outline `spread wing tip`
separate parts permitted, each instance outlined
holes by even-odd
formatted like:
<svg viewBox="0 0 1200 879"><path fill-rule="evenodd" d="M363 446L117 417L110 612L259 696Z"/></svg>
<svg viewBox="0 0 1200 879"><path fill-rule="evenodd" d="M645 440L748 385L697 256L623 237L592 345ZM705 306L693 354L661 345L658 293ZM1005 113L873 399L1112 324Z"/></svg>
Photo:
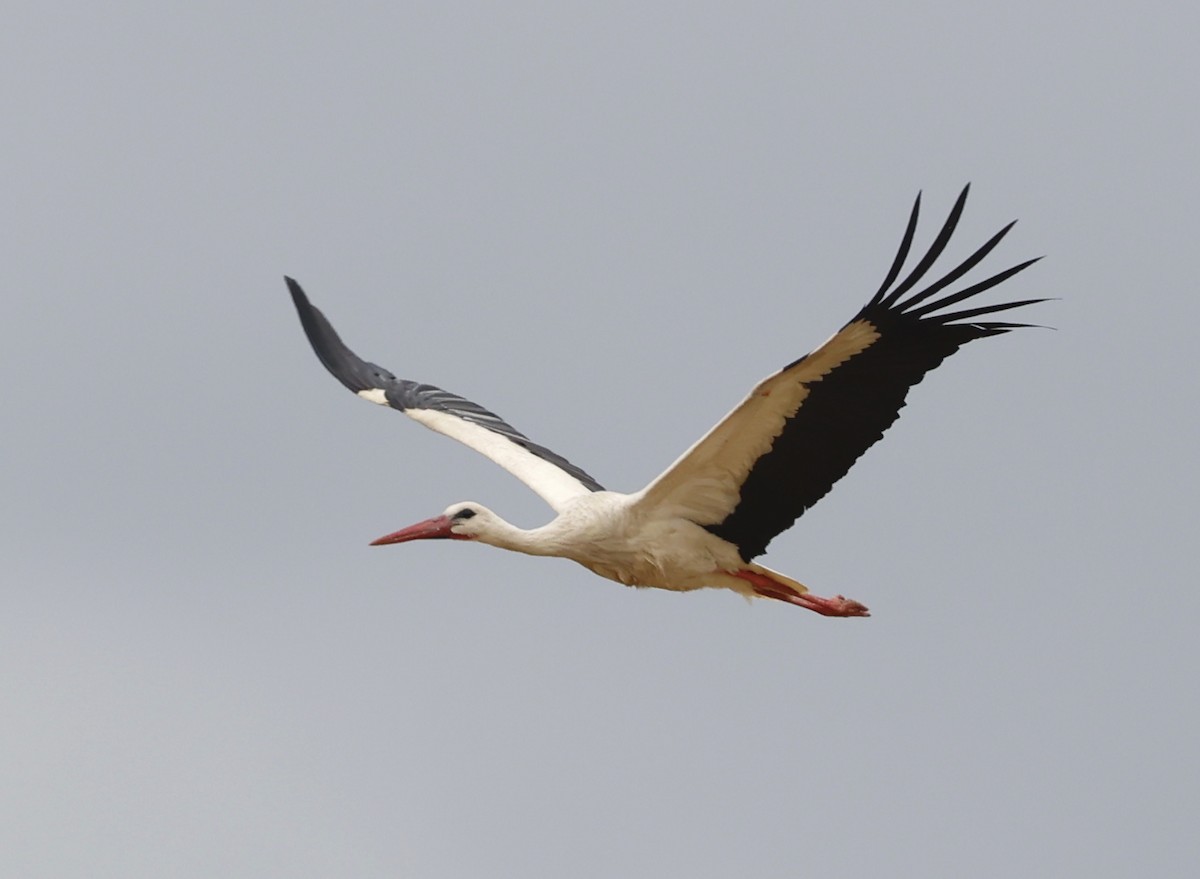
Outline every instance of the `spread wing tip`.
<svg viewBox="0 0 1200 879"><path fill-rule="evenodd" d="M949 314L933 313L982 293L1018 274L1043 258L1039 256L1025 261L954 293L939 297L939 293L956 282L982 261L1005 237L1016 224L1016 220L1008 223L965 259L942 277L915 293L906 296L925 275L945 249L960 220L970 189L969 182L960 193L949 214L928 250L904 279L893 287L909 254L919 213L920 193L914 205L900 247L880 289L867 305L864 312L880 309L914 319L932 321L945 325L953 321L1038 303L1044 299L1030 299L962 310ZM1005 324L1004 330L1027 326L1023 324ZM1001 331L997 323L990 329ZM984 324L971 323L982 329Z"/></svg>

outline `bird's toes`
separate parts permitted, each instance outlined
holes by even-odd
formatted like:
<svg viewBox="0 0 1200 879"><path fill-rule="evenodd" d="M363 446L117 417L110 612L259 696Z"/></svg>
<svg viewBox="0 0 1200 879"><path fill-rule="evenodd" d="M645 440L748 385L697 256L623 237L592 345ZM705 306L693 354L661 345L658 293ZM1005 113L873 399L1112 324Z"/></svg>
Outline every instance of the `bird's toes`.
<svg viewBox="0 0 1200 879"><path fill-rule="evenodd" d="M844 596L838 595L835 600L839 605L838 609L840 614L849 617L870 617L869 609L861 603L852 599L848 599Z"/></svg>

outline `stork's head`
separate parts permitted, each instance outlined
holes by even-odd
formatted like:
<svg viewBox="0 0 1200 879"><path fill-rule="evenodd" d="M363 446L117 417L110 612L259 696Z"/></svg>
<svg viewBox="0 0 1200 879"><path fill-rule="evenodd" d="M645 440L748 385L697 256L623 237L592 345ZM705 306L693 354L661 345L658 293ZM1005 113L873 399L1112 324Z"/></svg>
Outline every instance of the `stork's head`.
<svg viewBox="0 0 1200 879"><path fill-rule="evenodd" d="M487 531L488 527L496 518L491 511L479 504L472 502L465 502L451 505L442 515L428 519L372 541L371 545L385 545L423 539L443 539L472 540L478 538Z"/></svg>

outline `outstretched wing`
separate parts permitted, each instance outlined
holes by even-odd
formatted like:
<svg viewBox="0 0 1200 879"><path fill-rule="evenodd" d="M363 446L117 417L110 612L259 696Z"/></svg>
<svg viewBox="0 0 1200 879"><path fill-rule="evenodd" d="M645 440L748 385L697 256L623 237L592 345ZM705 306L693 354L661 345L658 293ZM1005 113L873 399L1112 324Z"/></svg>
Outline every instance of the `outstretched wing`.
<svg viewBox="0 0 1200 879"><path fill-rule="evenodd" d="M359 358L343 343L325 316L311 303L298 283L290 278L285 278L305 332L317 356L331 374L357 395L377 404L390 406L428 427L455 439L487 457L521 480L556 510L561 510L571 498L603 489L599 483L584 471L550 450L532 441L494 413L475 403L434 386L396 378L390 371Z"/></svg>
<svg viewBox="0 0 1200 879"><path fill-rule="evenodd" d="M938 296L990 253L1012 227L1011 222L954 270L919 292L905 298L941 254L958 223L970 187L965 188L929 250L903 281L893 288L909 252L919 216L920 195L914 205L901 246L881 288L855 318L814 351L761 382L746 399L642 492L636 504L691 519L739 548L746 561L764 552L769 542L821 499L897 418L908 390L966 342L1029 325L976 320L983 316L1043 301L1037 298L934 314L994 287L1037 261L1029 260L954 293Z"/></svg>

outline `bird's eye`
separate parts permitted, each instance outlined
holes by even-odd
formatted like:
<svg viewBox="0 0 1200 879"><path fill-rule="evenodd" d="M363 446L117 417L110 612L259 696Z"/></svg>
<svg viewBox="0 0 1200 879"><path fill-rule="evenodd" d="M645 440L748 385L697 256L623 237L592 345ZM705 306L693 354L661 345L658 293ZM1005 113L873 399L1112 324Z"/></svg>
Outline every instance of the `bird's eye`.
<svg viewBox="0 0 1200 879"><path fill-rule="evenodd" d="M452 518L456 520L463 520L471 518L476 515L476 511L470 508L464 508L457 512Z"/></svg>

